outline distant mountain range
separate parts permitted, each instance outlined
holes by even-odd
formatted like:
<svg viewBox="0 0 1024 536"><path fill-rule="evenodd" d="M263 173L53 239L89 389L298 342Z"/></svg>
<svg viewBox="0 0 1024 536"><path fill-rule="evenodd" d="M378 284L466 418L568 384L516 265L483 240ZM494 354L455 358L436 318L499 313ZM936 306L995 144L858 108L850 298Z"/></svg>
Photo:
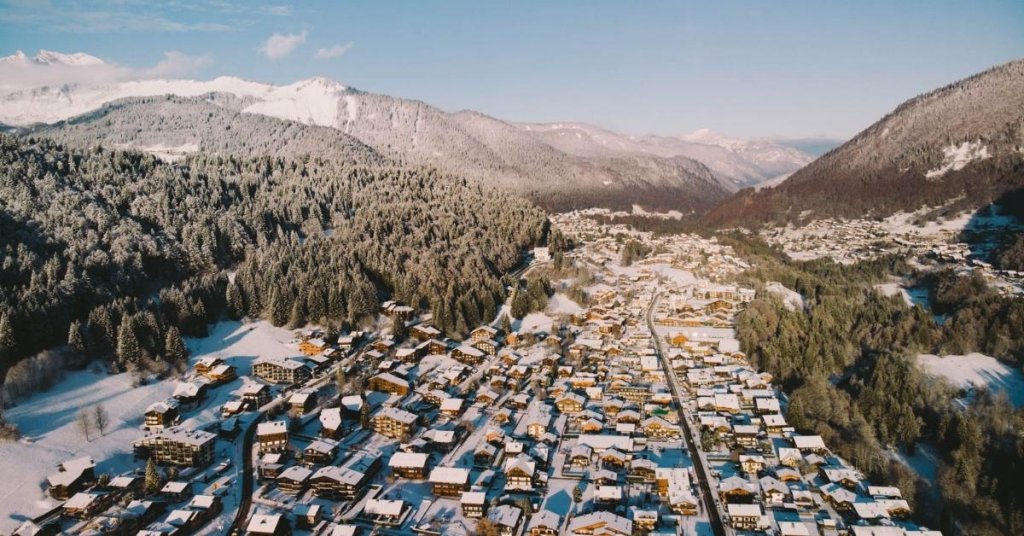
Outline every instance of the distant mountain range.
<svg viewBox="0 0 1024 536"><path fill-rule="evenodd" d="M808 154L771 142L735 140L704 131L685 137L627 136L584 124L558 125L514 124L472 111L450 113L421 102L359 91L325 78L315 78L280 87L228 77L206 81L176 80L137 80L116 82L52 84L6 91L0 97L0 122L83 144L105 139L114 144L150 150L166 157L194 151L291 151L332 156L331 144L341 144L341 158L381 158L412 165L433 166L527 195L549 209L585 208L593 205L629 209L635 204L650 209L700 214L737 189L789 174L812 160ZM102 61L86 54L64 54L42 51L32 58L20 53L0 60L6 63L39 68L56 65L88 68L102 65ZM246 115L258 115L338 130L347 137L302 132L300 127L265 122L255 129ZM211 125L236 124L235 130L210 130ZM220 115L209 106L221 107L229 112ZM297 140L282 139L282 129ZM175 94L175 99L152 99Z"/></svg>
<svg viewBox="0 0 1024 536"><path fill-rule="evenodd" d="M715 226L799 223L825 217L879 217L931 207L936 215L978 208L1008 192L1024 187L1024 60L1015 60L911 99L843 145L822 156L774 187L742 190L710 211L702 221Z"/></svg>

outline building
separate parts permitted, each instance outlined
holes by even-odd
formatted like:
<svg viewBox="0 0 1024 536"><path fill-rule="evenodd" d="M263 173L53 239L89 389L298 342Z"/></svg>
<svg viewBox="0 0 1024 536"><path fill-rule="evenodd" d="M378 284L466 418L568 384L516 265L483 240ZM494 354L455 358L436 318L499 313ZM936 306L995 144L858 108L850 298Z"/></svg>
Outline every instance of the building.
<svg viewBox="0 0 1024 536"><path fill-rule="evenodd" d="M268 386L253 382L247 382L240 391L241 401L251 410L255 410L269 403L271 399L270 390Z"/></svg>
<svg viewBox="0 0 1024 536"><path fill-rule="evenodd" d="M276 479L278 487L282 492L294 495L298 495L305 491L312 473L310 469L300 466L292 466L282 472Z"/></svg>
<svg viewBox="0 0 1024 536"><path fill-rule="evenodd" d="M370 378L367 385L370 390L390 393L404 396L408 394L410 389L408 381L386 372L377 375Z"/></svg>
<svg viewBox="0 0 1024 536"><path fill-rule="evenodd" d="M262 514L254 514L246 528L246 534L254 536L287 536L291 534L291 528L285 516L278 514L272 514L268 515Z"/></svg>
<svg viewBox="0 0 1024 536"><path fill-rule="evenodd" d="M568 533L574 535L628 536L633 534L633 524L631 520L605 511L599 511L575 517L569 524Z"/></svg>
<svg viewBox="0 0 1024 536"><path fill-rule="evenodd" d="M433 493L438 496L451 497L461 497L462 493L467 488L469 479L469 470L464 468L442 467L436 467L430 474L429 481L432 485Z"/></svg>
<svg viewBox="0 0 1024 536"><path fill-rule="evenodd" d="M83 489L90 483L95 480L95 463L90 457L82 457L64 462L58 466L58 472L47 477L49 494L54 498L60 500L66 500Z"/></svg>
<svg viewBox="0 0 1024 536"><path fill-rule="evenodd" d="M527 528L527 533L531 536L557 536L559 530L561 525L561 516L549 510L544 510L532 516Z"/></svg>
<svg viewBox="0 0 1024 536"><path fill-rule="evenodd" d="M265 358L261 357L253 362L252 371L254 375L267 381L272 383L293 385L302 383L308 380L311 376L309 368L303 363L293 359Z"/></svg>
<svg viewBox="0 0 1024 536"><path fill-rule="evenodd" d="M498 533L502 536L512 536L518 529L523 517L523 513L521 509L515 506L505 504L501 504L493 508L487 515L488 519L496 526Z"/></svg>
<svg viewBox="0 0 1024 536"><path fill-rule="evenodd" d="M730 526L738 530L757 530L760 524L762 514L760 505L756 504L741 504L729 503L727 509Z"/></svg>
<svg viewBox="0 0 1024 536"><path fill-rule="evenodd" d="M397 452L390 457L389 466L393 473L403 478L420 480L426 478L426 468L428 455L423 453L407 452Z"/></svg>
<svg viewBox="0 0 1024 536"><path fill-rule="evenodd" d="M146 411L144 415L145 424L146 428L153 430L162 429L176 424L178 419L178 405L177 401L172 399L164 402L158 402L151 405Z"/></svg>
<svg viewBox="0 0 1024 536"><path fill-rule="evenodd" d="M451 351L452 358L458 361L470 365L474 365L482 363L486 354L482 351L467 344L463 344Z"/></svg>
<svg viewBox="0 0 1024 536"><path fill-rule="evenodd" d="M466 491L462 493L460 500L460 505L463 515L468 518L482 518L486 510L486 493L479 491Z"/></svg>
<svg viewBox="0 0 1024 536"><path fill-rule="evenodd" d="M411 434L417 419L416 415L398 408L388 406L383 408L371 418L371 425L374 431L382 435L393 438L399 439L407 435Z"/></svg>
<svg viewBox="0 0 1024 536"><path fill-rule="evenodd" d="M275 452L283 452L288 448L289 438L286 421L271 421L258 424L257 429L257 439L259 446L260 453Z"/></svg>
<svg viewBox="0 0 1024 536"><path fill-rule="evenodd" d="M133 447L136 457L145 459L152 458L160 464L190 467L203 467L212 462L217 434L199 430L191 430L178 427L171 427L143 437L133 442Z"/></svg>
<svg viewBox="0 0 1024 536"><path fill-rule="evenodd" d="M109 494L79 492L74 495L64 503L62 510L64 516L71 518L78 518L82 519L92 517L108 508L112 502L113 496Z"/></svg>

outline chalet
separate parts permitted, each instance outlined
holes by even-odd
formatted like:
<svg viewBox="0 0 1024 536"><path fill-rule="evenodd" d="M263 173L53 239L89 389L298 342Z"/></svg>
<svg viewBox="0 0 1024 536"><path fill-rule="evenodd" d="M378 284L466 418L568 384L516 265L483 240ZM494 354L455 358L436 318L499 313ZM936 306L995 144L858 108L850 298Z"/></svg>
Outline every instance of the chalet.
<svg viewBox="0 0 1024 536"><path fill-rule="evenodd" d="M788 425L783 415L779 414L762 415L762 421L767 432L778 434L783 432Z"/></svg>
<svg viewBox="0 0 1024 536"><path fill-rule="evenodd" d="M366 503L363 511L363 515L376 525L386 525L395 526L400 525L403 517L403 513L406 509L405 501L399 500L370 499Z"/></svg>
<svg viewBox="0 0 1024 536"><path fill-rule="evenodd" d="M600 454L599 458L603 466L604 465L619 468L624 468L628 462L628 458L627 455L613 448L606 450Z"/></svg>
<svg viewBox="0 0 1024 536"><path fill-rule="evenodd" d="M498 399L500 395L494 391L488 388L483 388L476 393L475 402L489 405L494 403Z"/></svg>
<svg viewBox="0 0 1024 536"><path fill-rule="evenodd" d="M119 500L126 497L132 499L142 495L144 480L142 477L124 476L113 477L109 482L107 486Z"/></svg>
<svg viewBox="0 0 1024 536"><path fill-rule="evenodd" d="M482 363L486 354L482 351L467 344L463 344L451 351L452 358L468 365L476 365Z"/></svg>
<svg viewBox="0 0 1024 536"><path fill-rule="evenodd" d="M555 406L563 413L575 413L583 410L585 403L585 398L575 393L567 393L556 399Z"/></svg>
<svg viewBox="0 0 1024 536"><path fill-rule="evenodd" d="M593 449L587 445L577 444L570 451L569 461L571 465L579 467L585 467L590 465L593 453Z"/></svg>
<svg viewBox="0 0 1024 536"><path fill-rule="evenodd" d="M615 536L631 536L633 532L633 524L631 520L606 511L600 511L577 516L569 522L568 533L572 535Z"/></svg>
<svg viewBox="0 0 1024 536"><path fill-rule="evenodd" d="M299 343L299 351L308 356L312 356L320 354L329 348L329 344L322 338L309 338Z"/></svg>
<svg viewBox="0 0 1024 536"><path fill-rule="evenodd" d="M321 427L321 435L326 438L333 439L339 439L341 434L342 418L342 408L328 408L322 410L319 416Z"/></svg>
<svg viewBox="0 0 1024 536"><path fill-rule="evenodd" d="M463 400L459 398L447 398L440 403L440 410L441 414L456 418L462 411Z"/></svg>
<svg viewBox="0 0 1024 536"><path fill-rule="evenodd" d="M742 425L736 424L733 429L733 433L736 444L745 448L757 448L758 438L761 429L756 425Z"/></svg>
<svg viewBox="0 0 1024 536"><path fill-rule="evenodd" d="M433 355L443 355L448 352L449 346L446 342L435 339L430 339L427 343L428 354Z"/></svg>
<svg viewBox="0 0 1024 536"><path fill-rule="evenodd" d="M65 502L62 508L62 512L65 517L82 519L92 517L108 508L112 502L113 495L91 492L80 492L75 494Z"/></svg>
<svg viewBox="0 0 1024 536"><path fill-rule="evenodd" d="M511 536L517 532L523 517L523 512L520 508L506 504L501 504L491 509L487 515L488 519L495 525L500 536Z"/></svg>
<svg viewBox="0 0 1024 536"><path fill-rule="evenodd" d="M332 500L339 500L350 499L358 495L371 479L381 466L381 453L377 451L369 451L355 454L341 466L326 466L317 470L310 478L310 485L317 496Z"/></svg>
<svg viewBox="0 0 1024 536"><path fill-rule="evenodd" d="M178 401L172 399L164 402L157 402L149 406L144 415L145 425L147 429L156 430L172 426L178 421Z"/></svg>
<svg viewBox="0 0 1024 536"><path fill-rule="evenodd" d="M789 487L783 482L770 476L765 476L759 480L763 502L767 505L782 505L789 493Z"/></svg>
<svg viewBox="0 0 1024 536"><path fill-rule="evenodd" d="M412 326L409 330L409 334L414 338L420 341L424 341L435 340L443 335L439 329L429 324L422 323Z"/></svg>
<svg viewBox="0 0 1024 536"><path fill-rule="evenodd" d="M283 452L288 449L289 435L286 421L271 421L258 424L256 435L259 446L260 453L275 452Z"/></svg>
<svg viewBox="0 0 1024 536"><path fill-rule="evenodd" d="M481 443L474 451L474 463L479 466L486 467L490 465L494 460L497 454L497 448L487 443Z"/></svg>
<svg viewBox="0 0 1024 536"><path fill-rule="evenodd" d="M161 497L171 502L180 502L192 496L192 486L190 482L173 481L169 481L161 488L160 493Z"/></svg>
<svg viewBox="0 0 1024 536"><path fill-rule="evenodd" d="M327 465L333 462L338 453L339 445L337 441L329 438L321 438L313 441L302 451L302 459L303 463L311 465Z"/></svg>
<svg viewBox="0 0 1024 536"><path fill-rule="evenodd" d="M322 510L320 504L310 504L300 503L293 506L291 512L298 528L306 530L311 530L317 526L322 516L321 512Z"/></svg>
<svg viewBox="0 0 1024 536"><path fill-rule="evenodd" d="M739 504L731 503L727 505L727 510L730 526L738 530L755 530L759 529L762 513L760 505L756 504Z"/></svg>
<svg viewBox="0 0 1024 536"><path fill-rule="evenodd" d="M528 491L533 490L533 481L536 470L536 462L526 454L519 454L518 456L506 460L504 467L506 482L505 491L519 490Z"/></svg>
<svg viewBox="0 0 1024 536"><path fill-rule="evenodd" d="M384 407L376 414L371 418L371 425L374 431L382 435L393 438L398 439L411 433L418 417L414 414L394 407Z"/></svg>
<svg viewBox="0 0 1024 536"><path fill-rule="evenodd" d="M95 463L90 457L82 457L61 463L58 467L58 472L47 477L49 495L58 500L66 500L83 489L90 483L95 480Z"/></svg>
<svg viewBox="0 0 1024 536"><path fill-rule="evenodd" d="M285 359L261 357L254 361L252 367L252 373L256 376L272 383L293 385L302 383L310 379L311 375L310 370L304 363L293 359Z"/></svg>
<svg viewBox="0 0 1024 536"><path fill-rule="evenodd" d="M432 485L433 493L438 496L447 497L460 497L463 491L465 491L468 484L469 476L469 469L449 467L436 467L430 474L429 481Z"/></svg>
<svg viewBox="0 0 1024 536"><path fill-rule="evenodd" d="M214 356L205 356L205 357L198 359L194 366L194 371L200 375L205 376L216 367L225 363L220 357Z"/></svg>
<svg viewBox="0 0 1024 536"><path fill-rule="evenodd" d="M496 328L485 325L476 328L470 332L470 337L473 342L476 342L494 339L498 337L498 331Z"/></svg>
<svg viewBox="0 0 1024 536"><path fill-rule="evenodd" d="M487 504L485 492L477 491L466 491L461 493L460 505L463 515L468 518L478 518L483 517Z"/></svg>
<svg viewBox="0 0 1024 536"><path fill-rule="evenodd" d="M394 474L403 478L420 480L426 478L426 469L428 458L428 454L407 452L396 452L391 458L388 464Z"/></svg>
<svg viewBox="0 0 1024 536"><path fill-rule="evenodd" d="M603 486L598 485L595 489L594 494L594 501L599 504L617 504L623 501L623 488L617 485Z"/></svg>
<svg viewBox="0 0 1024 536"><path fill-rule="evenodd" d="M212 462L217 434L199 430L191 430L178 427L172 427L145 436L133 442L133 447L136 457L144 459L153 458L155 462L160 464L193 467L203 467Z"/></svg>
<svg viewBox="0 0 1024 536"><path fill-rule="evenodd" d="M291 413L295 415L302 415L310 411L316 406L317 400L317 395L315 391L302 390L294 393L288 400Z"/></svg>
<svg viewBox="0 0 1024 536"><path fill-rule="evenodd" d="M739 463L743 472L756 475L759 471L765 468L766 464L765 457L758 455L739 455Z"/></svg>
<svg viewBox="0 0 1024 536"><path fill-rule="evenodd" d="M653 438L658 438L679 437L679 427L670 423L661 417L653 416L642 421L639 426L646 436Z"/></svg>
<svg viewBox="0 0 1024 536"><path fill-rule="evenodd" d="M811 452L818 455L823 456L829 452L823 440L820 435L811 435L803 436L795 435L790 438L796 448L798 449L803 453Z"/></svg>
<svg viewBox="0 0 1024 536"><path fill-rule="evenodd" d="M206 373L205 376L210 380L213 385L221 385L232 381L237 378L237 371L234 366L226 364L221 364L216 366Z"/></svg>
<svg viewBox="0 0 1024 536"><path fill-rule="evenodd" d="M368 380L368 388L371 390L391 393L403 396L407 395L410 389L407 381L392 374L385 372L372 377Z"/></svg>
<svg viewBox="0 0 1024 536"><path fill-rule="evenodd" d="M639 508L635 506L630 508L631 516L636 530L646 532L652 531L657 528L659 518L657 510L648 510Z"/></svg>
<svg viewBox="0 0 1024 536"><path fill-rule="evenodd" d="M496 353L499 347L499 343L492 339L485 339L483 340L474 341L471 345L472 347L477 349L486 354L492 355Z"/></svg>
<svg viewBox="0 0 1024 536"><path fill-rule="evenodd" d="M312 473L310 469L301 466L295 465L283 471L276 479L278 487L282 492L293 495L300 495L306 488Z"/></svg>
<svg viewBox="0 0 1024 536"><path fill-rule="evenodd" d="M285 453L281 452L270 452L262 455L258 466L259 474L261 478L277 478L284 469Z"/></svg>
<svg viewBox="0 0 1024 536"><path fill-rule="evenodd" d="M205 398L209 382L204 378L186 382L180 382L176 385L171 397L183 408L194 408Z"/></svg>
<svg viewBox="0 0 1024 536"><path fill-rule="evenodd" d="M254 382L247 382L240 390L241 399L251 410L255 410L269 403L271 399L270 388L266 385Z"/></svg>
<svg viewBox="0 0 1024 536"><path fill-rule="evenodd" d="M527 534L530 536L557 536L561 525L561 516L549 510L544 510L532 516L527 527Z"/></svg>
<svg viewBox="0 0 1024 536"><path fill-rule="evenodd" d="M254 514L246 527L246 534L253 536L289 536L291 533L291 528L286 518L280 514Z"/></svg>
<svg viewBox="0 0 1024 536"><path fill-rule="evenodd" d="M749 481L739 476L732 476L719 481L719 494L723 501L728 502L732 499L741 499L745 500L754 496L756 492L756 486Z"/></svg>

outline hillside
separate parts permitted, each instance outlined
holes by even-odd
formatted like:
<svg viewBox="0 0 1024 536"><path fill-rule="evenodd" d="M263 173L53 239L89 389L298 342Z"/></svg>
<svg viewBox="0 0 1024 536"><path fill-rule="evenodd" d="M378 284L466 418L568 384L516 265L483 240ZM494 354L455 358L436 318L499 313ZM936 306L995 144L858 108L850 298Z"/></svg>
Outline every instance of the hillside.
<svg viewBox="0 0 1024 536"><path fill-rule="evenodd" d="M678 137L654 136L628 136L590 125L579 123L521 123L520 127L534 137L567 153L583 156L603 156L613 154L649 155L669 158L682 157L696 160L707 166L724 185L731 190L754 185L791 173L810 162L813 158L799 150L764 140L741 140L727 137L705 130Z"/></svg>
<svg viewBox="0 0 1024 536"><path fill-rule="evenodd" d="M978 207L1024 184L1024 60L1016 60L911 99L843 145L829 152L773 188L740 191L705 215L704 222L716 226L744 225L753 226L769 223L798 223L825 217L883 217L899 212L908 212L924 207L944 207L948 213Z"/></svg>

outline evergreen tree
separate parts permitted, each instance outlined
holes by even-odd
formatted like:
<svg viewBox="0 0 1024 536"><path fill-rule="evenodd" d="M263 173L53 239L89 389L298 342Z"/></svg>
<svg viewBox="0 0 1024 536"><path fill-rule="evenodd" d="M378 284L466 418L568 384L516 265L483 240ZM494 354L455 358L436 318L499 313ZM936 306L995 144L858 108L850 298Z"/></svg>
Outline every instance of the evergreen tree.
<svg viewBox="0 0 1024 536"><path fill-rule="evenodd" d="M10 316L6 310L0 313L0 364L6 366L10 366L16 357L16 341L13 327L10 320Z"/></svg>
<svg viewBox="0 0 1024 536"><path fill-rule="evenodd" d="M500 322L501 328L505 335L511 334L513 330L511 321L507 313L503 313Z"/></svg>
<svg viewBox="0 0 1024 536"><path fill-rule="evenodd" d="M154 459L151 456L147 462L145 473L144 486L147 493L152 494L159 492L161 488L161 479Z"/></svg>
<svg viewBox="0 0 1024 536"><path fill-rule="evenodd" d="M130 317L124 314L118 332L116 353L119 361L122 366L135 366L140 362L142 355L141 347L134 331Z"/></svg>
<svg viewBox="0 0 1024 536"><path fill-rule="evenodd" d="M75 321L70 324L68 335L68 345L75 354L80 357L85 357L88 351L87 346L80 321Z"/></svg>
<svg viewBox="0 0 1024 536"><path fill-rule="evenodd" d="M240 290L237 284L233 280L226 286L225 298L228 317L234 320L239 320L245 316L245 309Z"/></svg>
<svg viewBox="0 0 1024 536"><path fill-rule="evenodd" d="M167 330L165 337L163 350L165 359L172 363L185 363L188 357L188 350L185 344L178 328L174 326L170 326Z"/></svg>

